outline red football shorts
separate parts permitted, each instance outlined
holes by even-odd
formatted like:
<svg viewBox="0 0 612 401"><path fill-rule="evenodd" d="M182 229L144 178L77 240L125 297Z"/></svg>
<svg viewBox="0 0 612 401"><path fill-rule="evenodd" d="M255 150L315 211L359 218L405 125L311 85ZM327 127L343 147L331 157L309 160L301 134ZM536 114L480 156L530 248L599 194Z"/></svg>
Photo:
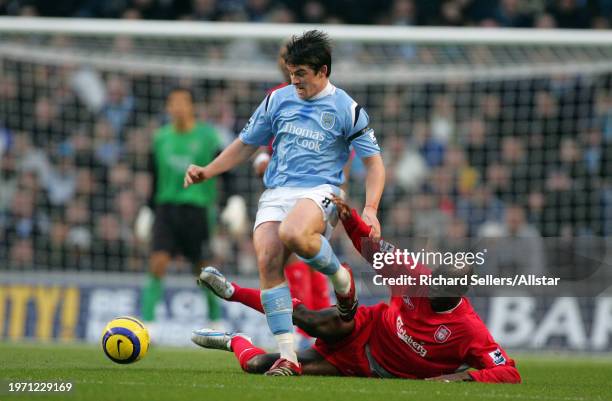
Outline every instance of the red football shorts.
<svg viewBox="0 0 612 401"><path fill-rule="evenodd" d="M355 316L355 325L354 329L350 335L344 339L338 342L330 343L317 339L313 348L338 370L342 375L349 376L372 377L379 377L371 373L370 367L366 356L365 349L377 320L387 306L384 302L371 306L359 306Z"/></svg>

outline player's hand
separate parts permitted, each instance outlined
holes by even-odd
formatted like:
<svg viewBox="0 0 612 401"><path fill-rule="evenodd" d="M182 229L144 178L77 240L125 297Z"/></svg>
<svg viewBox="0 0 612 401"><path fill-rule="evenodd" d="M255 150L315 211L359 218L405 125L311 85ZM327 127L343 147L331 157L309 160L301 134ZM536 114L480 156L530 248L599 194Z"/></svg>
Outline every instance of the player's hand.
<svg viewBox="0 0 612 401"><path fill-rule="evenodd" d="M363 210L362 215L362 219L367 225L371 227L370 238L380 238L381 234L381 228L380 224L376 215L377 213L376 209L370 206L366 206Z"/></svg>
<svg viewBox="0 0 612 401"><path fill-rule="evenodd" d="M200 183L207 179L204 167L199 166L191 164L187 169L185 174L184 181L184 188L188 188L190 185Z"/></svg>
<svg viewBox="0 0 612 401"><path fill-rule="evenodd" d="M463 372L439 376L425 379L427 381L450 382L469 381L473 381L473 379L466 370Z"/></svg>
<svg viewBox="0 0 612 401"><path fill-rule="evenodd" d="M341 198L334 194L332 194L332 202L335 204L339 218L344 221L349 219L351 216L351 210L349 205Z"/></svg>

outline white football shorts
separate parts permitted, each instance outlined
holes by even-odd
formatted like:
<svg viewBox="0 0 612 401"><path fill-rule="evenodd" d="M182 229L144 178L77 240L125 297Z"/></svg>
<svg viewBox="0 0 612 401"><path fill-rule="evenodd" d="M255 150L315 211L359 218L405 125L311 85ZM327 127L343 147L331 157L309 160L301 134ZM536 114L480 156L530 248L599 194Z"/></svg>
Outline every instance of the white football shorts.
<svg viewBox="0 0 612 401"><path fill-rule="evenodd" d="M329 239L338 221L338 217L335 205L333 204L331 195L334 194L344 199L344 191L337 187L329 184L325 184L312 188L286 187L281 187L265 190L261 196L259 202L253 231L262 223L273 221L283 221L299 199L311 199L316 203L323 213L324 220L326 223L325 237Z"/></svg>

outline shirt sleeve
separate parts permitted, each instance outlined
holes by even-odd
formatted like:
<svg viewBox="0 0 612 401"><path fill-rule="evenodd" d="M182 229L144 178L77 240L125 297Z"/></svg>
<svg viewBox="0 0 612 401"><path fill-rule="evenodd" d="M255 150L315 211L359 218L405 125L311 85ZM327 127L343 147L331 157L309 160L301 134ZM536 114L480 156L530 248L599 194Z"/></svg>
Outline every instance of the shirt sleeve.
<svg viewBox="0 0 612 401"><path fill-rule="evenodd" d="M521 376L516 368L515 363L497 343L493 339L488 331L485 327L479 334L474 336L469 349L468 348L467 362L470 366L478 370L467 372L475 381L490 383L521 383Z"/></svg>
<svg viewBox="0 0 612 401"><path fill-rule="evenodd" d="M342 220L343 225L355 248L362 256L366 260L373 266L375 262L375 254L394 253L397 247L381 238L377 239L369 238L371 227L366 224L361 218L355 209L353 208L349 217ZM419 296L425 296L427 291L425 286L420 285L420 276L425 275L431 275L431 270L420 263L416 263L411 257L404 263L392 263L388 264L384 263L382 268L375 270L384 277L391 278L397 278L406 275L415 277L417 284L412 286L399 285L390 288L392 296L400 296L404 295Z"/></svg>
<svg viewBox="0 0 612 401"><path fill-rule="evenodd" d="M273 136L271 120L269 110L271 106L270 102L271 94L268 94L253 114L239 135L239 139L244 143L248 145L259 146L264 146L268 144Z"/></svg>
<svg viewBox="0 0 612 401"><path fill-rule="evenodd" d="M352 126L347 130L348 134L347 139L349 143L353 148L358 156L361 158L369 157L380 153L380 149L375 136L374 130L368 126L369 122L369 115L359 105L355 105L354 112L352 112Z"/></svg>

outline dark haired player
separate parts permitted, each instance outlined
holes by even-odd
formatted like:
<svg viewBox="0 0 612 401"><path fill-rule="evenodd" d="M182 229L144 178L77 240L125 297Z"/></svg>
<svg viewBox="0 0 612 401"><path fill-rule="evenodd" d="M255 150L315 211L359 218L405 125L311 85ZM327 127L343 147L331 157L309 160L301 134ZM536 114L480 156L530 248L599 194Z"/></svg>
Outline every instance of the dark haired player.
<svg viewBox="0 0 612 401"><path fill-rule="evenodd" d="M230 169L249 158L259 146L264 146L273 138L273 155L264 177L264 183L267 189L261 196L254 229L254 243L260 275L261 301L270 328L279 346L280 357L267 373L271 375L300 374L301 370L294 348L291 297L282 268L292 251L315 269L330 277L338 302L337 307L342 319L351 320L357 308L357 301L351 269L341 266L325 235L331 233L336 215L331 196L341 194L340 185L344 182L343 167L348 159L350 144L362 159L366 168L366 203L362 216L375 235L381 231L376 215L385 180L384 166L373 130L368 127L369 118L364 110L346 93L329 82L331 70L331 44L326 34L315 30L289 40L285 59L292 85L275 90L266 96L236 140L213 162L203 167L191 165L185 173L185 187L205 181Z"/></svg>
<svg viewBox="0 0 612 401"><path fill-rule="evenodd" d="M187 189L182 189L184 169L192 163L204 164L209 163L223 149L215 128L209 124L198 122L195 115L193 93L187 88L178 87L171 90L167 98L166 109L171 121L157 130L153 138L150 168L153 179L153 185L149 205L154 211L152 250L149 263L150 273L141 298L141 312L144 322L153 322L155 317L155 307L163 295L163 278L173 257L181 255L190 262L196 275L196 269L204 263L209 262L208 245L212 221L210 212L217 199L217 192L215 180L211 180L200 186ZM208 316L213 325L221 319L220 309L216 297L204 289L204 294L208 304Z"/></svg>
<svg viewBox="0 0 612 401"><path fill-rule="evenodd" d="M318 310L331 306L328 282L326 276L312 268L302 260L298 259L295 255L291 255L288 259L285 266L284 271L290 291L292 297L300 299L309 309ZM256 175L260 177L264 175L270 160L270 156L273 152L272 144L274 139L272 137L267 146L261 147L254 159L253 166ZM277 60L278 68L283 77L283 82L269 90L267 94L291 84L291 79L285 63L285 58L287 51L287 43L283 43L280 48ZM300 349L314 340L298 327L296 332L302 339L299 345ZM350 160L345 167L344 173L347 178L350 168ZM209 273L203 272L204 276Z"/></svg>
<svg viewBox="0 0 612 401"><path fill-rule="evenodd" d="M466 286L417 287L409 291L393 290L389 302L367 307L360 306L354 319L347 322L339 318L337 310L333 308L320 311L309 310L299 300L294 299L293 322L318 340L312 348L298 354L305 374L421 379L448 381L471 381L505 383L519 383L521 379L514 362L494 340L464 294L467 290ZM193 332L192 341L203 347L233 351L245 372L258 373L266 370L278 355L268 354L253 345L245 334L230 334L204 329ZM368 239L372 229L342 201L337 199L340 217L354 245L371 264L373 252L393 251L394 247L387 242ZM207 271L217 273L209 276L207 284L218 295L226 300L239 302L262 312L257 290L240 287L234 283L230 283L211 266ZM433 273L420 264L413 271L406 265L384 267L382 273L387 276L402 274L427 275L431 274L448 277L460 277L471 273L470 268L458 269L452 266L442 266Z"/></svg>

